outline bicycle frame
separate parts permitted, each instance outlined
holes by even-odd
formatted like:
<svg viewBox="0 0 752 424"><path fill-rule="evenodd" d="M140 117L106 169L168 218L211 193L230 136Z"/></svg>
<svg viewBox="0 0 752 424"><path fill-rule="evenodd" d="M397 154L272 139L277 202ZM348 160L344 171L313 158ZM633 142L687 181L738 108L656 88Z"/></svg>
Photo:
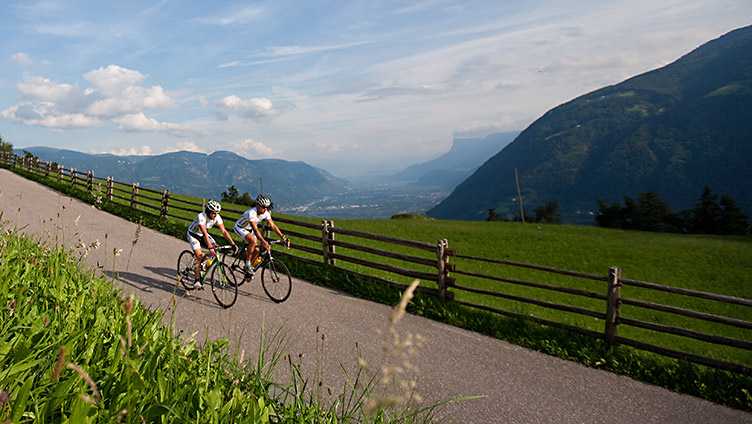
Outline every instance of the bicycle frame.
<svg viewBox="0 0 752 424"><path fill-rule="evenodd" d="M238 255L232 255L229 259L229 267L231 272L235 277L235 281L239 286L252 279L255 274L260 270L262 287L269 298L276 303L284 302L290 295L292 284L292 279L289 270L285 264L272 256L271 248L260 253L261 260L257 265L253 267L253 274L248 274L244 271L244 267L246 260L246 252L247 244L244 243ZM281 240L269 241L270 247L284 242Z"/></svg>
<svg viewBox="0 0 752 424"><path fill-rule="evenodd" d="M235 304L237 297L237 285L233 272L227 272L228 267L224 262L224 256L215 255L210 258L204 258L213 262L205 269L200 269L198 281L203 284L210 279L213 294L218 303L224 308L228 308ZM178 259L178 280L182 283L184 288L189 291L195 288L194 284L189 281L194 275L195 254L190 250L185 250L180 255ZM219 246L214 248L218 252L229 250L234 250L236 246Z"/></svg>

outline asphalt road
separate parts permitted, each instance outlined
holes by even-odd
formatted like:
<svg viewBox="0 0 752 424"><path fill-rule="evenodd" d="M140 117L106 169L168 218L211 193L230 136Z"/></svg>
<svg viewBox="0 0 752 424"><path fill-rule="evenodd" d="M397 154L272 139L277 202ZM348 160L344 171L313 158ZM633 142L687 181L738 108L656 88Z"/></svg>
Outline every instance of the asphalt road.
<svg viewBox="0 0 752 424"><path fill-rule="evenodd" d="M177 291L177 306L172 306L177 256L189 246L187 242L143 227L134 246L137 225L106 213L0 168L0 208L2 219L26 233L72 246L78 241L77 231L87 245L98 239L101 246L85 259L90 266L100 265L107 272L115 271L124 294L134 293L146 307L165 309L165 320L171 320L183 336L195 333L198 340L226 338L248 358L256 358L262 331L270 338L276 331L283 336L287 352L302 362L305 373L321 375L323 401L329 401L328 387L336 394L341 392L344 382L343 367L353 374L357 369L356 342L371 369L384 363L401 364L384 353L381 337L388 326L391 308L296 279L289 300L276 305L266 297L257 278L242 287L236 305L226 311L219 307L209 289L188 296L180 287ZM462 423L752 423L752 414L542 354L492 338L407 314L396 326L403 338L410 334L423 336L424 343L409 359L418 369L406 375L405 380L417 379L417 391L428 403L466 396L484 396L451 404L439 410L438 417ZM122 249L121 256L113 257L113 249ZM280 374L285 374L285 367L279 367Z"/></svg>

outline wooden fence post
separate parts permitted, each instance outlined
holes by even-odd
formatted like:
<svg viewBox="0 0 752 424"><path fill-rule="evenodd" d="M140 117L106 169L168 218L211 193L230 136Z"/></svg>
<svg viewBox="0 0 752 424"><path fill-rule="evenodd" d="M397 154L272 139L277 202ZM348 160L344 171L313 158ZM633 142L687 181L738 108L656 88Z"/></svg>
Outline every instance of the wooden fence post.
<svg viewBox="0 0 752 424"><path fill-rule="evenodd" d="M62 183L63 173L63 169L64 169L62 165L58 164L58 172L57 170L58 178L58 182L61 183Z"/></svg>
<svg viewBox="0 0 752 424"><path fill-rule="evenodd" d="M328 227L329 231L327 231L327 246L330 258L329 257L329 261L332 266L337 266L337 259L330 256L336 253L336 247L333 242L335 241L335 234L332 230L334 227L334 221L328 221Z"/></svg>
<svg viewBox="0 0 752 424"><path fill-rule="evenodd" d="M325 264L329 264L336 267L336 259L331 257L331 254L336 253L336 248L331 242L335 240L335 234L331 230L334 226L334 222L323 220L322 223L322 251L323 261Z"/></svg>
<svg viewBox="0 0 752 424"><path fill-rule="evenodd" d="M137 206L136 202L138 201L138 190L139 184L135 181L132 185L131 206L132 209L137 210Z"/></svg>
<svg viewBox="0 0 752 424"><path fill-rule="evenodd" d="M165 219L167 219L168 207L170 192L168 189L163 190L162 201L160 212L160 218Z"/></svg>
<svg viewBox="0 0 752 424"><path fill-rule="evenodd" d="M89 170L87 173L87 190L91 193L93 190L93 171Z"/></svg>
<svg viewBox="0 0 752 424"><path fill-rule="evenodd" d="M71 187L75 188L76 178L76 168L71 168Z"/></svg>
<svg viewBox="0 0 752 424"><path fill-rule="evenodd" d="M49 178L50 176L50 172L51 162L47 161L45 164L45 178Z"/></svg>
<svg viewBox="0 0 752 424"><path fill-rule="evenodd" d="M616 267L609 268L607 295L607 304L605 324L605 336L607 341L612 342L618 335L618 326L620 299L620 268Z"/></svg>
<svg viewBox="0 0 752 424"><path fill-rule="evenodd" d="M113 177L109 176L107 178L107 192L106 197L108 201L112 201L113 199L114 180Z"/></svg>
<svg viewBox="0 0 752 424"><path fill-rule="evenodd" d="M438 240L436 253L437 255L437 286L440 300L445 300L447 296L447 288L446 288L448 269L446 265L447 263L447 256L448 240L446 239Z"/></svg>

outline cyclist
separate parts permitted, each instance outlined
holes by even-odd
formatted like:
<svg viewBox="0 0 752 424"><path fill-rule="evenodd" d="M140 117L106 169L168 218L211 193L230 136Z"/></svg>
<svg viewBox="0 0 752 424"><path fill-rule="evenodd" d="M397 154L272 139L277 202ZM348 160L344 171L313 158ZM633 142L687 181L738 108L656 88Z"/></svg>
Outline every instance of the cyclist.
<svg viewBox="0 0 752 424"><path fill-rule="evenodd" d="M258 225L261 221L266 220L273 231L283 239L288 247L289 243L280 230L272 220L270 211L271 201L269 198L263 195L259 195L256 199L256 206L244 212L242 216L236 222L234 228L235 233L248 243L246 254L246 264L244 268L245 273L253 276L253 263L259 255L260 251L258 241L260 241L264 249L270 249L269 243L265 240L258 227Z"/></svg>
<svg viewBox="0 0 752 424"><path fill-rule="evenodd" d="M208 248L210 252L214 252L213 247L217 246L216 242L207 231L216 224L226 239L235 247L235 253L237 253L237 246L224 226L222 219L219 214L221 210L221 205L217 202L213 200L209 200L205 206L205 210L197 215L188 228L187 239L195 255L194 266L194 274L195 278L194 289L202 289L200 281L200 266L205 256L202 251L202 247Z"/></svg>

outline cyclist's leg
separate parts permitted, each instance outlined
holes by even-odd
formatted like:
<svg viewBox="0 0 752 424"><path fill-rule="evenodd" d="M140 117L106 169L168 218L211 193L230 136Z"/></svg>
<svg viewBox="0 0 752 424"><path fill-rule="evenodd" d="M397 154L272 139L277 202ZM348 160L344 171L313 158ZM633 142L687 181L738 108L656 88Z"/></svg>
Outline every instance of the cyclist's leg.
<svg viewBox="0 0 752 424"><path fill-rule="evenodd" d="M244 236L244 239L248 245L246 252L246 269L250 270L252 264L256 257L258 257L259 252L257 239L256 238L252 231L248 231Z"/></svg>
<svg viewBox="0 0 752 424"><path fill-rule="evenodd" d="M193 236L189 233L187 236L187 240L191 246L191 249L194 253L194 261L193 266L195 281L199 281L200 277L200 265L203 259L202 244L203 244L201 240Z"/></svg>

